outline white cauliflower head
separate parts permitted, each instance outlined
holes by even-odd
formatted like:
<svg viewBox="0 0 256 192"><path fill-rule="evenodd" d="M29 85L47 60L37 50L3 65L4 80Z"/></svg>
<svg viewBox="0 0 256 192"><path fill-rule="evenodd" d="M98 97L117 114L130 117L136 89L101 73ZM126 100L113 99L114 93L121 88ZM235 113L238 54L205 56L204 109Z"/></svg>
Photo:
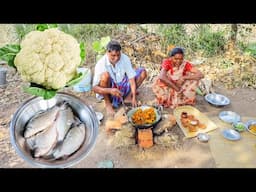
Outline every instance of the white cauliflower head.
<svg viewBox="0 0 256 192"><path fill-rule="evenodd" d="M76 68L80 65L81 61L80 52L80 46L76 39L70 35L63 32L55 28L51 28L44 31L33 31L27 34L24 39L21 43L21 49L19 53L15 57L14 63L23 80L41 85L42 85L48 89L59 89L64 87L76 74Z"/></svg>

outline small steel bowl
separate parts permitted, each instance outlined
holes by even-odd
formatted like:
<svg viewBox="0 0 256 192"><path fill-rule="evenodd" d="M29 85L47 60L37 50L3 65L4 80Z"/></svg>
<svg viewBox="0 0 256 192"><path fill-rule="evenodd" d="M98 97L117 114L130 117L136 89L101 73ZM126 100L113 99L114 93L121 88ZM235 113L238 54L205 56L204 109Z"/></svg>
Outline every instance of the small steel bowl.
<svg viewBox="0 0 256 192"><path fill-rule="evenodd" d="M250 126L253 125L255 125L256 124L256 120L250 120L248 121L247 121L245 125L246 125L246 127L247 131L254 135L256 135L256 132L255 132L251 130L250 131Z"/></svg>
<svg viewBox="0 0 256 192"><path fill-rule="evenodd" d="M104 116L103 117L103 113L99 112L95 112L98 120L101 121L102 120Z"/></svg>
<svg viewBox="0 0 256 192"><path fill-rule="evenodd" d="M210 136L206 133L198 133L197 135L197 139L202 142L208 142L210 138Z"/></svg>
<svg viewBox="0 0 256 192"><path fill-rule="evenodd" d="M55 97L49 100L45 100L41 97L34 97L29 99L22 104L15 113L11 121L10 126L10 131L11 143L20 157L24 159L28 163L36 167L53 168L62 168L69 167L77 163L81 160L87 156L92 149L96 141L96 137L98 133L98 129L99 125L95 112L91 108L85 104L78 98L70 94L64 93L57 93ZM85 140L80 148L73 154L66 159L50 160L46 160L42 158L33 158L30 151L27 148L25 142L25 138L23 137L24 129L28 121L36 114L40 111L44 111L64 101L66 101L71 107L74 113L86 126L86 136Z"/></svg>

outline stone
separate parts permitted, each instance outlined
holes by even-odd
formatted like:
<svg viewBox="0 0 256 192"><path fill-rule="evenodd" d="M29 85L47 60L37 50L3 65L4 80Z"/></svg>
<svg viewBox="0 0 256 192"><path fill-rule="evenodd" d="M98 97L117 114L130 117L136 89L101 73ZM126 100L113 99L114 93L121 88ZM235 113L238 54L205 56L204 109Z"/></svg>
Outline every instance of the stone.
<svg viewBox="0 0 256 192"><path fill-rule="evenodd" d="M102 161L98 163L97 167L100 168L114 168L114 165L112 161L110 160L104 160L106 161Z"/></svg>
<svg viewBox="0 0 256 192"><path fill-rule="evenodd" d="M176 124L176 120L174 116L171 114L166 114L162 116L162 119L156 126L153 130L153 133L156 135L161 135L162 133L170 131L174 126Z"/></svg>

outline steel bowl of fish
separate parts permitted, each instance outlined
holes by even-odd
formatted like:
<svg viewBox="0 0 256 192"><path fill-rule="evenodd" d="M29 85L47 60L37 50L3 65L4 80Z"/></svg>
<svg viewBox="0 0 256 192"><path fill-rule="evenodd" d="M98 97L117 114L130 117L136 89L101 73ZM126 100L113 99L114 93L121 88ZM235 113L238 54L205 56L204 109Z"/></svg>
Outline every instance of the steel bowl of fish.
<svg viewBox="0 0 256 192"><path fill-rule="evenodd" d="M10 135L12 144L19 156L32 166L50 168L63 168L75 165L87 156L93 148L97 137L99 124L95 112L78 98L70 94L59 92L53 99L45 100L41 97L34 97L29 99L22 104L14 114L10 124Z"/></svg>

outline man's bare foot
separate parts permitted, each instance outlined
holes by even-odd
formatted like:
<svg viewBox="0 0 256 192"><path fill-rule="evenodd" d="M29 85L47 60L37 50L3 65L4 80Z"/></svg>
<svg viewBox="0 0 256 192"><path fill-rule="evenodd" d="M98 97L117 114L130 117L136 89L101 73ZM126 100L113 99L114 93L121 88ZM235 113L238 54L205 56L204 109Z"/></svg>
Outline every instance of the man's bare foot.
<svg viewBox="0 0 256 192"><path fill-rule="evenodd" d="M115 113L115 111L112 106L106 106L107 117L108 116L109 116L113 117Z"/></svg>
<svg viewBox="0 0 256 192"><path fill-rule="evenodd" d="M131 104L132 103L132 99L129 98L128 100L127 97L124 101L125 104Z"/></svg>

